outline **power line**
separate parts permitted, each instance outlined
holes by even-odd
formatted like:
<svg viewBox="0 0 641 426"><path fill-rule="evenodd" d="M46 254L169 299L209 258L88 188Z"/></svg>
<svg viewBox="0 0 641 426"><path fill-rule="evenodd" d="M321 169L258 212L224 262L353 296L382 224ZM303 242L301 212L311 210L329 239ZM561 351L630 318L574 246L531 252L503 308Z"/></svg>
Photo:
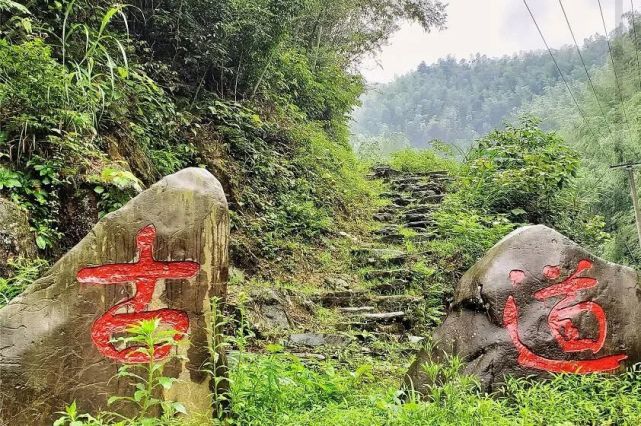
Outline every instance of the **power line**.
<svg viewBox="0 0 641 426"><path fill-rule="evenodd" d="M523 0L523 2L528 11L533 22L536 27L538 32L540 36L562 79L581 116L583 119L594 139L598 141L598 139L585 115L572 91L570 86L562 71L547 42L543 34L541 29L536 20L532 11L527 2L527 0Z"/></svg>
<svg viewBox="0 0 641 426"><path fill-rule="evenodd" d="M607 116L599 98L596 92L595 86L587 68L587 66L582 54L573 30L570 23L569 19L564 6L561 0L559 0L559 3L576 48L578 54L584 69L589 82L589 84L594 95L601 113L606 124L609 132L612 137L612 130L610 124L607 119Z"/></svg>
<svg viewBox="0 0 641 426"><path fill-rule="evenodd" d="M630 0L632 16L632 26L634 34L634 42L633 44L635 48L637 67L639 74L639 83L641 89L641 64L639 56L638 41L636 26L636 14L633 0Z"/></svg>
<svg viewBox="0 0 641 426"><path fill-rule="evenodd" d="M612 65L615 78L615 85L616 83L620 103L624 118L629 132L631 138L632 136L632 132L628 118L625 106L623 99L621 87L615 65L614 58L607 28L604 17L602 5L600 0L597 0L599 7L602 20L603 26L605 32L605 36L608 47L609 54Z"/></svg>

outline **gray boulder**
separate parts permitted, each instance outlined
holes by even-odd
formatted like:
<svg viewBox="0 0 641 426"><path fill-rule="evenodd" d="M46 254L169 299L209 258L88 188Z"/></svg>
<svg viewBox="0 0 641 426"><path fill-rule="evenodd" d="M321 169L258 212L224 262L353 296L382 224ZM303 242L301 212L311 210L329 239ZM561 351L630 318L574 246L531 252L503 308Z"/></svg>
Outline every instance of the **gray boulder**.
<svg viewBox="0 0 641 426"><path fill-rule="evenodd" d="M212 357L209 348L214 347L210 298L225 296L228 270L229 219L226 199L220 183L204 169L191 168L166 177L119 209L100 220L86 237L57 262L45 275L27 288L25 292L0 310L0 424L18 424L39 425L51 424L56 412L75 400L80 411L94 413L102 409L121 410L117 407L107 407L107 397L114 395L130 395L132 387L127 379L114 377L121 364L146 362L139 353L113 344L110 339L122 332L126 325L142 319L160 318L162 324L178 331L177 337L189 341L189 345L179 346L178 353L185 358L171 357L170 347L158 346L157 361L166 360L165 374L180 380L159 397L184 403L190 415L211 414L214 382L202 368Z"/></svg>
<svg viewBox="0 0 641 426"><path fill-rule="evenodd" d="M405 384L421 392L430 381L422 368L426 362L443 362L447 355L457 355L464 363L463 373L478 376L485 391L496 390L507 376L533 376L543 378L555 373L585 374L595 372L618 373L641 360L641 276L632 269L599 259L554 230L540 225L518 229L503 239L467 272L458 285L451 310L444 322L434 333L431 350L422 350L406 376Z"/></svg>

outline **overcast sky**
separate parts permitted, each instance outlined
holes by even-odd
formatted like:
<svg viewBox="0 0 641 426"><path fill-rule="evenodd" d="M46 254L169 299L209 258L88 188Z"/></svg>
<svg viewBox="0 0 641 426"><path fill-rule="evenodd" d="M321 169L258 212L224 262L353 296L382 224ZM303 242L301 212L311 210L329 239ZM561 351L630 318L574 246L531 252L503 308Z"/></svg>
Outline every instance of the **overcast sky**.
<svg viewBox="0 0 641 426"><path fill-rule="evenodd" d="M382 52L364 62L361 70L369 82L389 82L397 75L404 74L415 69L422 60L429 64L449 54L459 58L466 58L478 52L490 56L500 56L517 52L544 48L541 40L522 0L450 0L447 10L448 17L446 30L426 33L418 25L406 23L392 38L389 45L383 48ZM553 47L559 47L573 42L557 0L529 0L528 2L549 44ZM596 33L603 34L603 26L597 0L563 0L570 22L579 42ZM615 27L615 0L600 0L603 6L608 32ZM624 13L631 9L630 0L617 0L622 2ZM633 3L637 12L641 6L641 1L637 0Z"/></svg>

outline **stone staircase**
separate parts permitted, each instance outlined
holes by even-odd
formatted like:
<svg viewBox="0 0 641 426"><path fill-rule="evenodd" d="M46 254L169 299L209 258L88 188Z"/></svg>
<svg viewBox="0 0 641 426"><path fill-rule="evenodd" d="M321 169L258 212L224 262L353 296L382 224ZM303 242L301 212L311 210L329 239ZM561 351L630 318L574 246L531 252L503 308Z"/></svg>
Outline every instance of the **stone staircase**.
<svg viewBox="0 0 641 426"><path fill-rule="evenodd" d="M450 178L446 172L416 173L401 172L386 166L377 166L372 170L371 179L381 179L389 189L382 195L391 201L374 214L374 218L381 226L373 232L373 243L352 249L352 267L360 271L366 289L331 291L320 296L316 302L325 307L337 309L346 319L341 325L342 330L364 330L376 333L391 334L397 337L409 335L416 324L412 313L423 302L423 297L412 293L412 284L418 278L411 265L420 260L420 254L405 252L405 241L420 242L434 238L437 234L432 214L444 197Z"/></svg>
<svg viewBox="0 0 641 426"><path fill-rule="evenodd" d="M369 178L382 180L386 187L386 192L381 195L390 202L375 212L373 219L380 224L373 232L369 242L351 249L352 269L358 279L325 277L324 291L310 296L310 305L321 307L334 313L339 319L334 327L328 328L307 327L305 332L291 333L285 343L287 350L303 359L321 360L327 356L336 357L337 352L349 347L369 356L386 356L380 349L380 342L402 343L403 351L416 351L422 339L414 329L419 325L416 313L424 302L424 298L414 285L420 283L421 276L412 267L421 260L421 255L414 250L408 252L408 242L415 244L435 238L438 234L432 215L444 197L450 179L446 172L416 173L401 172L386 166L375 166Z"/></svg>

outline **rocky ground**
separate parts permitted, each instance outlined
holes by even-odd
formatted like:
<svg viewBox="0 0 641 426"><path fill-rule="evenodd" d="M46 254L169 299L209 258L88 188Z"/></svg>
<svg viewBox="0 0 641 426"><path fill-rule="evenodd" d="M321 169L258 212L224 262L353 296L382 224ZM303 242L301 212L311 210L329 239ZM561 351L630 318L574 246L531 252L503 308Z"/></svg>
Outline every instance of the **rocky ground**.
<svg viewBox="0 0 641 426"><path fill-rule="evenodd" d="M391 351L408 355L418 350L426 327L425 298L418 284L422 277L416 266L421 260L421 253L413 250L414 244L434 238L437 234L432 215L445 195L450 179L446 172L416 173L401 172L386 166L375 166L369 179L382 181L386 190L381 194L386 201L373 217L377 224L366 239L350 238L350 265L345 265L345 273L324 275L321 286L303 291L294 287L257 286L250 289L245 300L239 301L234 286L230 288L232 310L236 309L235 318L244 317L259 340L281 343L285 350L304 359L323 360L328 357L339 358L346 353L357 353L371 357L387 357Z"/></svg>

